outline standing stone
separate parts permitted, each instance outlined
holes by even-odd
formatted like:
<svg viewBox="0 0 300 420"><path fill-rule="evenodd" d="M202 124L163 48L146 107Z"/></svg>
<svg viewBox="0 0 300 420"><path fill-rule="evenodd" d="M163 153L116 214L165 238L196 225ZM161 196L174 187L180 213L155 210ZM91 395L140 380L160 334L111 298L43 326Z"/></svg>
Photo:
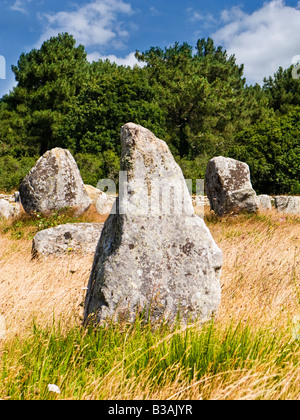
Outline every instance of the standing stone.
<svg viewBox="0 0 300 420"><path fill-rule="evenodd" d="M272 208L272 198L268 195L260 195L257 197L259 202L259 207L264 210L271 210Z"/></svg>
<svg viewBox="0 0 300 420"><path fill-rule="evenodd" d="M231 158L227 158L220 156L210 160L206 168L205 183L207 195L209 199L211 208L217 215L221 216L232 213L238 213L242 211L251 212L255 212L259 209L258 200L256 194L252 187L250 179L250 172L249 167L246 163L235 160Z"/></svg>
<svg viewBox="0 0 300 420"><path fill-rule="evenodd" d="M54 148L43 155L23 180L19 190L21 201L25 211L29 213L37 212L46 213L67 207L76 209L78 215L83 212L90 206L91 201L85 189L79 170L75 161L68 149Z"/></svg>
<svg viewBox="0 0 300 420"><path fill-rule="evenodd" d="M300 196L276 196L275 199L275 206L278 212L297 215L295 214L300 214Z"/></svg>
<svg viewBox="0 0 300 420"><path fill-rule="evenodd" d="M153 321L164 318L173 323L179 312L182 321L204 320L215 314L219 306L221 297L220 278L222 262L222 253L217 246L203 220L195 215L189 193L181 170L174 160L165 142L157 138L148 130L132 123L127 123L121 130L122 157L121 162L122 174L126 173L126 178L120 187L116 214L110 214L104 225L96 251L85 301L84 322L100 322L110 319L116 320L124 318L132 322L139 311L145 310L145 314Z"/></svg>

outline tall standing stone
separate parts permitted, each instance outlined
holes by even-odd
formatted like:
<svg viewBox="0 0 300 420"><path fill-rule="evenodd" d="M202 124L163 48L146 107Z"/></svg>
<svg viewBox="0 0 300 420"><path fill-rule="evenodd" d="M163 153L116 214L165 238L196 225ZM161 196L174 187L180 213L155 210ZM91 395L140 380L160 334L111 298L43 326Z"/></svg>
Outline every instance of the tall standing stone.
<svg viewBox="0 0 300 420"><path fill-rule="evenodd" d="M157 138L148 130L131 122L122 127L121 136L122 151L121 168L126 179L120 188L116 214L110 214L104 225L96 251L85 301L84 322L99 322L111 319L125 318L133 322L139 311L145 310L152 320L165 318L172 322L179 312L183 321L209 318L218 310L221 295L220 278L222 255L203 220L195 215L190 196L181 170L174 160L165 142Z"/></svg>
<svg viewBox="0 0 300 420"><path fill-rule="evenodd" d="M221 156L211 159L209 162L206 169L205 182L206 191L210 202L211 209L214 210L217 215L221 216L232 213L238 213L242 211L250 212L254 212L258 211L259 203L255 192L251 185L249 165L231 158L226 158Z"/></svg>
<svg viewBox="0 0 300 420"><path fill-rule="evenodd" d="M28 213L38 212L45 213L58 210L67 207L76 209L78 214L84 212L90 205L91 201L84 187L80 172L74 159L70 152L66 149L54 148L40 157L36 164L26 176L22 182L19 190L20 194L20 198L25 211Z"/></svg>

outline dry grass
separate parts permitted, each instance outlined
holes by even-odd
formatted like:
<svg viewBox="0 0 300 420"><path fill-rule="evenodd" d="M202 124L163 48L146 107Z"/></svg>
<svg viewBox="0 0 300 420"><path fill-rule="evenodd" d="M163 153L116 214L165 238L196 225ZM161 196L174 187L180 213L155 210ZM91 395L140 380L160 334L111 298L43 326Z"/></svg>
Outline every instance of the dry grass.
<svg viewBox="0 0 300 420"><path fill-rule="evenodd" d="M251 217L244 215L217 220L206 210L206 221L213 236L223 252L224 262L222 273L222 303L215 322L216 327L224 332L230 323L251 326L254 334L261 328L270 336L278 334L278 342L268 357L264 356L252 365L239 366L214 374L210 372L187 379L183 371L177 369L175 378L166 377L161 386L153 387L149 378L151 368L145 370L143 379L136 380L135 376L123 378L124 370L117 364L105 378L91 377L80 395L81 399L101 398L110 399L195 399L203 398L216 399L299 399L300 365L296 365L295 360L283 357L282 365L278 365L278 358L283 350L277 349L285 348L295 341L292 335L292 321L294 316L300 315L300 281L299 274L300 252L300 220L295 217L287 217L274 212L262 213ZM93 259L92 255L71 254L58 258L43 258L38 261L31 261L31 241L27 239L14 240L9 233L0 234L0 312L6 318L8 339L14 336L27 337L32 326L33 317L42 328L52 324L53 320L59 320L64 329L75 327L81 323L83 309L82 305ZM95 221L96 216L92 209L85 221ZM72 398L77 393L70 388L65 398ZM299 345L293 352L300 359Z"/></svg>
<svg viewBox="0 0 300 420"><path fill-rule="evenodd" d="M300 314L299 296L300 290L299 277L300 224L296 217L288 217L268 212L256 217L248 218L244 216L220 219L216 222L206 213L208 225L214 238L223 252L224 262L222 273L222 304L217 318L227 320L233 317L243 321L266 322L274 320L278 323L284 323L294 314ZM20 332L33 315L38 319L42 318L47 322L55 316L70 319L70 313L80 316L81 308L77 306L82 302L93 259L92 255L69 254L63 257L43 258L38 261L31 261L31 241L27 239L15 240L8 234L0 236L0 308L8 323L8 331ZM105 217L101 216L92 208L82 221L104 222ZM30 226L24 229L30 232Z"/></svg>
<svg viewBox="0 0 300 420"><path fill-rule="evenodd" d="M93 255L69 255L65 257L48 258L31 261L31 245L29 241L23 240L15 241L1 235L0 240L0 248L5 251L0 258L0 303L1 313L6 319L8 334L22 333L32 322L33 316L39 323L48 324L53 318L64 319L71 325L78 322L81 314L81 305L85 294L85 290L93 259Z"/></svg>
<svg viewBox="0 0 300 420"><path fill-rule="evenodd" d="M47 324L54 318L64 320L70 326L80 322L80 317L82 313L82 305L94 255L69 254L62 257L50 257L37 260L31 260L31 239L38 227L29 223L31 217L22 212L18 219L23 239L14 239L17 230L8 230L8 234L0 234L0 314L5 317L7 326L7 334L20 334L27 329L32 322L33 317L39 322ZM105 221L106 217L98 214L92 205L85 214L77 220L81 222L91 222L100 223ZM73 215L68 213L64 222L72 221ZM2 223L6 230L11 225L12 221Z"/></svg>
<svg viewBox="0 0 300 420"><path fill-rule="evenodd" d="M224 219L216 224L209 226L213 236L224 254L224 263L222 273L222 303L219 313L219 318L226 321L232 317L246 321L250 320L258 324L273 322L277 324L285 324L290 317L295 314L300 314L300 281L299 274L300 252L300 220L295 217L287 217L274 212L261 213L251 218L243 217Z"/></svg>

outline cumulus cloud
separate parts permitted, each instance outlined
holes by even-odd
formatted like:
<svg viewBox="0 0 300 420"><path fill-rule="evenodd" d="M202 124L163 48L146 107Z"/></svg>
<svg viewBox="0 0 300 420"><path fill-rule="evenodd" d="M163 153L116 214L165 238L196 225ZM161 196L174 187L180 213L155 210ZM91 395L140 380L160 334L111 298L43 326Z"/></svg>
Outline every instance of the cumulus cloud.
<svg viewBox="0 0 300 420"><path fill-rule="evenodd" d="M273 0L266 3L259 9L250 14L243 12L240 8L236 7L227 10L223 10L221 14L222 27L212 35L213 38L217 44L223 45L229 54L235 54L238 63L245 63L245 73L248 83L262 83L264 77L267 77L277 71L280 65L285 68L291 66L293 57L300 54L300 1L296 7L286 6L284 0Z"/></svg>
<svg viewBox="0 0 300 420"><path fill-rule="evenodd" d="M93 61L103 60L103 61L107 59L112 62L116 63L118 65L128 66L133 67L137 65L141 66L141 63L135 58L135 54L133 51L124 58L121 58L114 55L102 55L98 52L94 52L87 55L87 57L88 61L92 62Z"/></svg>
<svg viewBox="0 0 300 420"><path fill-rule="evenodd" d="M77 42L82 44L86 47L93 46L97 46L102 47L110 45L116 48L121 48L129 37L128 29L130 25L127 21L122 21L121 16L130 16L133 12L130 4L120 0L95 0L71 11L61 11L57 13L49 14L41 14L39 18L45 22L45 29L37 44L40 44L47 39L61 32L67 32L73 35Z"/></svg>

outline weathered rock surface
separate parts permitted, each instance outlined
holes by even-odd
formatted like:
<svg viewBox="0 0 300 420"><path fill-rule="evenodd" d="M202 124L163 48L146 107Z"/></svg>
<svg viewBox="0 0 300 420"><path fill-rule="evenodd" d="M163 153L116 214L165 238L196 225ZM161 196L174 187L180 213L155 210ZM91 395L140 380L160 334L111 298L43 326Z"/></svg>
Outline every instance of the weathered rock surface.
<svg viewBox="0 0 300 420"><path fill-rule="evenodd" d="M69 151L65 149L56 148L46 152L36 163L36 164L26 176L22 182L19 190L21 201L25 211L29 213L37 212L46 213L67 207L76 209L78 215L83 212L90 206L91 201L85 189L77 164Z"/></svg>
<svg viewBox="0 0 300 420"><path fill-rule="evenodd" d="M238 213L242 211L251 212L256 212L259 207L258 200L255 192L252 187L250 179L250 173L249 166L245 163L231 158L227 158L220 156L210 160L206 168L205 183L207 195L209 199L211 208L219 216L232 213Z"/></svg>
<svg viewBox="0 0 300 420"><path fill-rule="evenodd" d="M115 213L116 211L116 197L107 195L106 194L104 195L99 196L96 202L96 208L98 213L104 215L106 215L112 212Z"/></svg>
<svg viewBox="0 0 300 420"><path fill-rule="evenodd" d="M107 194L97 188L94 187L89 185L85 185L85 188L91 199L94 204L95 204L97 212L102 215L106 215L110 213L112 210L115 214L115 206L116 196L107 195Z"/></svg>
<svg viewBox="0 0 300 420"><path fill-rule="evenodd" d="M275 199L275 206L278 212L281 212L291 214L300 214L300 196L276 196Z"/></svg>
<svg viewBox="0 0 300 420"><path fill-rule="evenodd" d="M11 203L17 202L18 201L17 196L18 198L18 192L16 192L12 194L0 194L0 199L3 199Z"/></svg>
<svg viewBox="0 0 300 420"><path fill-rule="evenodd" d="M51 228L46 229L37 233L34 238L32 244L32 256L35 257L39 255L62 255L68 252L73 252L80 251L86 253L94 253L102 231L103 225L102 223L70 223Z"/></svg>
<svg viewBox="0 0 300 420"><path fill-rule="evenodd" d="M102 191L101 190L90 185L85 184L84 186L86 191L88 194L91 200L95 205L97 200L97 199L102 196L106 196L106 194Z"/></svg>
<svg viewBox="0 0 300 420"><path fill-rule="evenodd" d="M188 190L180 168L175 162L165 142L156 138L150 131L130 122L121 128L122 155L121 166L123 171L127 171L127 182L121 185L116 214L110 214L104 225L96 251L85 302L84 322L100 322L110 319L116 320L120 317L133 321L138 311L144 309L153 321L164 317L172 323L179 311L182 321L207 319L213 315L219 307L221 294L220 283L220 275L222 263L222 253L217 246L203 220L195 215ZM163 202L169 194L170 203ZM166 194L160 194L161 185ZM180 213L179 207L183 204Z"/></svg>
<svg viewBox="0 0 300 420"><path fill-rule="evenodd" d="M259 202L259 207L264 210L271 210L272 208L272 198L268 195L266 195L262 194L264 195L260 195L257 197Z"/></svg>
<svg viewBox="0 0 300 420"><path fill-rule="evenodd" d="M0 199L0 217L3 217L7 219L11 217L17 216L20 212L21 210L20 205L21 204L17 203L10 202L4 199Z"/></svg>

